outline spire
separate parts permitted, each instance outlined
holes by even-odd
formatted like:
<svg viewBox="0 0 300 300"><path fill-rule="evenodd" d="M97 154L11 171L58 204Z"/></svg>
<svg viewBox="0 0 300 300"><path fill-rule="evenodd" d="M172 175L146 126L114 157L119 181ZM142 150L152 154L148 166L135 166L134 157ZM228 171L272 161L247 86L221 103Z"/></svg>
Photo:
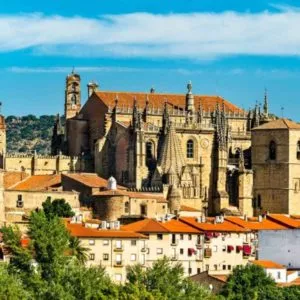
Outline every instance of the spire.
<svg viewBox="0 0 300 300"><path fill-rule="evenodd" d="M167 105L167 102L165 98L164 108L163 115L163 130L165 135L167 134L169 127L169 113Z"/></svg>
<svg viewBox="0 0 300 300"><path fill-rule="evenodd" d="M136 130L142 129L141 128L141 121L140 112L138 111L137 102L136 96L134 96L133 108L132 119L133 128Z"/></svg>
<svg viewBox="0 0 300 300"><path fill-rule="evenodd" d="M268 117L268 99L267 90L265 87L264 101L263 108L263 112L265 117Z"/></svg>
<svg viewBox="0 0 300 300"><path fill-rule="evenodd" d="M173 123L170 123L170 126L167 135L166 135L162 145L161 154L158 161L158 165L162 168L163 174L167 174L170 170L173 172L175 171L177 175L181 174L182 168L184 165L185 167L185 161L184 156L182 150L180 139L178 137L176 133L175 127Z"/></svg>
<svg viewBox="0 0 300 300"><path fill-rule="evenodd" d="M245 166L244 155L243 150L241 147L239 158L239 170L240 172L244 172L245 170Z"/></svg>
<svg viewBox="0 0 300 300"><path fill-rule="evenodd" d="M192 92L192 84L190 80L187 85L187 89L188 91L186 95L186 110L189 111L194 111L195 107L194 109L194 96Z"/></svg>

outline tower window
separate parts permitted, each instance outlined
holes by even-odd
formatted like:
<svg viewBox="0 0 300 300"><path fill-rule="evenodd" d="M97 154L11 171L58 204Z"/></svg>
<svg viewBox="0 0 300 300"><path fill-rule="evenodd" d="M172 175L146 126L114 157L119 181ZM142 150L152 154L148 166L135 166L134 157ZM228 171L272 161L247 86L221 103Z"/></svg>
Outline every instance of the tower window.
<svg viewBox="0 0 300 300"><path fill-rule="evenodd" d="M146 145L146 159L148 160L153 158L153 143L151 142L147 142Z"/></svg>
<svg viewBox="0 0 300 300"><path fill-rule="evenodd" d="M188 140L187 143L187 150L186 148L187 152L187 158L193 158L194 156L194 142L192 140Z"/></svg>
<svg viewBox="0 0 300 300"><path fill-rule="evenodd" d="M297 144L297 149L296 156L299 161L300 159L300 141L298 141Z"/></svg>
<svg viewBox="0 0 300 300"><path fill-rule="evenodd" d="M76 90L76 85L77 84L73 83L71 88L72 92L75 92Z"/></svg>
<svg viewBox="0 0 300 300"><path fill-rule="evenodd" d="M76 95L73 94L71 97L71 100L72 104L76 104Z"/></svg>
<svg viewBox="0 0 300 300"><path fill-rule="evenodd" d="M269 159L272 160L276 160L276 143L273 141L271 141L269 145Z"/></svg>

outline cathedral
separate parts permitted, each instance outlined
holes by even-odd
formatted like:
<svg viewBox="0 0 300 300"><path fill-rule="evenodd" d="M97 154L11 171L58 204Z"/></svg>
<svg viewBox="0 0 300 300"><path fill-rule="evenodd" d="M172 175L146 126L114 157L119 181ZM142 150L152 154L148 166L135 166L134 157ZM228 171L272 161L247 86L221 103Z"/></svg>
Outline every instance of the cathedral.
<svg viewBox="0 0 300 300"><path fill-rule="evenodd" d="M238 213L247 212L247 208L252 207L251 135L251 129L269 121L267 94L264 99L263 112L258 106L247 112L219 96L193 95L192 82L188 82L185 94L158 94L153 87L148 93L104 91L94 82L88 84L88 100L81 106L81 88L80 75L73 72L66 77L65 100L65 119L63 120L58 116L54 129L52 144L52 155L62 153L71 157L83 157L93 161L94 171L104 178L115 177L118 183L133 191L163 192L167 199L172 199L169 212L177 214L181 204L198 209L207 215L211 215L222 212Z"/></svg>

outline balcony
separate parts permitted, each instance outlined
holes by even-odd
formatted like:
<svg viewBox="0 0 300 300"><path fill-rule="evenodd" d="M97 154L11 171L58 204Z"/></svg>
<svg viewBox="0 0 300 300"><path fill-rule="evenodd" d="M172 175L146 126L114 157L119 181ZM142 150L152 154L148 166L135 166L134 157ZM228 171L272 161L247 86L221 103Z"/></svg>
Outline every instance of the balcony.
<svg viewBox="0 0 300 300"><path fill-rule="evenodd" d="M123 267L123 261L115 261L114 263L114 267Z"/></svg>
<svg viewBox="0 0 300 300"><path fill-rule="evenodd" d="M203 261L203 256L197 256L196 259L197 262L199 262Z"/></svg>
<svg viewBox="0 0 300 300"><path fill-rule="evenodd" d="M115 252L123 252L124 251L123 246L115 246L114 249Z"/></svg>
<svg viewBox="0 0 300 300"><path fill-rule="evenodd" d="M141 249L141 252L147 252L148 250L148 248L144 247Z"/></svg>

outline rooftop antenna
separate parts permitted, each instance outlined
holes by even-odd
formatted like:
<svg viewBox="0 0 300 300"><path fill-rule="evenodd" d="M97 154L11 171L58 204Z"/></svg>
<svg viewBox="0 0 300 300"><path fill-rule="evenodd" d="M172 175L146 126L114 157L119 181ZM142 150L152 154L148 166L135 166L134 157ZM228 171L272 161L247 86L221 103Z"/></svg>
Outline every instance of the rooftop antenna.
<svg viewBox="0 0 300 300"><path fill-rule="evenodd" d="M281 110L281 116L283 119L284 115L284 107L282 105Z"/></svg>

